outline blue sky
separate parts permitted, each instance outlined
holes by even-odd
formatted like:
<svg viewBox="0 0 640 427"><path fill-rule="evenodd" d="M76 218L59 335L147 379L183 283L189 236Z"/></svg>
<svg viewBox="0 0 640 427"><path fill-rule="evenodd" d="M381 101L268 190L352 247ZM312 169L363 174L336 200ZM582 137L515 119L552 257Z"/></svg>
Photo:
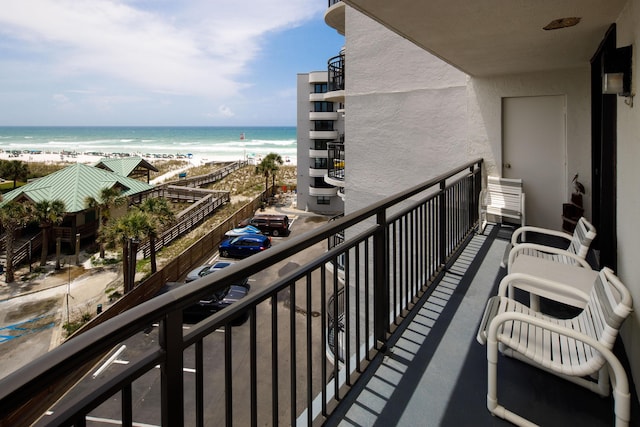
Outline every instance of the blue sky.
<svg viewBox="0 0 640 427"><path fill-rule="evenodd" d="M296 125L296 77L298 73L326 69L327 60L338 53L345 39L324 23L323 14L327 6L327 0L50 0L2 0L0 19L0 125L213 125Z"/></svg>

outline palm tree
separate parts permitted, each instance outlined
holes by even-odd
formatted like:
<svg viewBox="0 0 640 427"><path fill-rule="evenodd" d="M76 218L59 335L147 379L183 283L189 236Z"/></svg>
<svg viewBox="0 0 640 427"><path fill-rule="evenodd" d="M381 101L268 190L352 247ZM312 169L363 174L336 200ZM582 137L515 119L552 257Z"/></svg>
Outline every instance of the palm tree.
<svg viewBox="0 0 640 427"><path fill-rule="evenodd" d="M151 274L155 273L157 270L155 242L160 232L170 224L175 221L175 216L168 203L167 198L146 198L138 207L139 210L148 214L152 222L153 227L148 235L150 247L150 252Z"/></svg>
<svg viewBox="0 0 640 427"><path fill-rule="evenodd" d="M3 161L0 165L0 174L4 177L13 181L13 189L15 189L17 185L17 180L26 180L29 173L29 169L27 163L17 160L13 160L11 161Z"/></svg>
<svg viewBox="0 0 640 427"><path fill-rule="evenodd" d="M48 253L49 237L53 225L59 224L63 221L66 211L64 202L61 200L55 200L51 201L47 200L37 202L33 207L33 218L38 221L39 225L42 229L42 245L40 265L45 267Z"/></svg>
<svg viewBox="0 0 640 427"><path fill-rule="evenodd" d="M279 169L279 165L282 165L284 163L280 155L276 153L269 153L256 167L255 173L263 175L265 178L265 197L268 196L268 179L271 174L273 183L275 186L275 174Z"/></svg>
<svg viewBox="0 0 640 427"><path fill-rule="evenodd" d="M279 169L279 166L283 166L284 162L282 158L279 154L275 153L271 153L267 155L267 158L271 158L272 162L271 177L272 175L272 191L276 190L275 189L275 181L276 173Z"/></svg>
<svg viewBox="0 0 640 427"><path fill-rule="evenodd" d="M139 241L148 236L153 228L153 221L148 213L136 209L129 212L116 220L111 220L107 226L102 231L100 238L107 246L112 247L121 246L122 250L124 289L126 293L133 289L135 275L136 253L135 248L132 248L131 244Z"/></svg>
<svg viewBox="0 0 640 427"><path fill-rule="evenodd" d="M25 225L29 220L31 215L27 204L12 201L0 207L0 221L6 235L5 241L6 257L6 282L10 283L15 280L14 275L13 261L15 237L15 231Z"/></svg>
<svg viewBox="0 0 640 427"><path fill-rule="evenodd" d="M106 187L101 190L97 199L90 196L85 199L85 206L88 208L92 208L98 210L99 224L98 236L102 231L109 221L112 208L122 206L127 202L127 198L121 195L121 193L119 189L115 187ZM105 251L104 244L100 243L100 258L105 258Z"/></svg>

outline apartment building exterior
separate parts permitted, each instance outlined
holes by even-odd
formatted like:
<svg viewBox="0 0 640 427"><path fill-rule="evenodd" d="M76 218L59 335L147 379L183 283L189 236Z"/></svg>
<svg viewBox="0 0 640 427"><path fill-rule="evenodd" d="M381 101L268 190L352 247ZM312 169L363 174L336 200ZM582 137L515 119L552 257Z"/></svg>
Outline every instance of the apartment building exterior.
<svg viewBox="0 0 640 427"><path fill-rule="evenodd" d="M343 193L339 183L334 180L327 179L330 169L329 151L331 146L344 140L344 125L342 104L339 99L330 96L332 91L328 70L297 74L297 142L298 156L297 207L303 210L332 215L342 213L344 208Z"/></svg>

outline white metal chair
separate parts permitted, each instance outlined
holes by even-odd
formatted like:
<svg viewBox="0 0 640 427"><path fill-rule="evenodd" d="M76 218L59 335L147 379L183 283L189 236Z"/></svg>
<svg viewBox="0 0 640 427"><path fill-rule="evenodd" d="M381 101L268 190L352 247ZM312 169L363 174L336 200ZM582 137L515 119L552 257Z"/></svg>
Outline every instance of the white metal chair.
<svg viewBox="0 0 640 427"><path fill-rule="evenodd" d="M510 218L518 220L523 227L525 224L525 195L523 191L523 183L521 179L511 179L492 176L487 177L487 187L481 191L479 199L479 233L482 234L488 222L487 215Z"/></svg>
<svg viewBox="0 0 640 427"><path fill-rule="evenodd" d="M582 264L576 258L586 259L591 244L597 235L595 227L583 217L578 221L573 234L566 233L561 231L531 226L524 226L514 231L511 240L511 249L509 250L508 265L510 266L518 255L523 254L552 260L558 262L575 265ZM568 245L565 249L536 244L526 243L524 237L527 232L537 233L542 235L559 237L566 240Z"/></svg>
<svg viewBox="0 0 640 427"><path fill-rule="evenodd" d="M477 335L477 340L482 344L487 344L488 378L487 407L491 413L518 425L532 425L531 422L499 405L497 395L497 373L498 351L571 381L603 396L607 396L610 392L609 378L613 387L614 407L616 426L627 426L630 419L630 397L628 381L625 370L612 351L620 326L632 310L632 300L629 292L609 268L605 268L598 274L585 307L576 317L569 319L560 319L545 315L505 296L511 280L526 281L531 286L574 294L580 292L573 287L523 274L507 275L500 284L498 295L489 299Z"/></svg>

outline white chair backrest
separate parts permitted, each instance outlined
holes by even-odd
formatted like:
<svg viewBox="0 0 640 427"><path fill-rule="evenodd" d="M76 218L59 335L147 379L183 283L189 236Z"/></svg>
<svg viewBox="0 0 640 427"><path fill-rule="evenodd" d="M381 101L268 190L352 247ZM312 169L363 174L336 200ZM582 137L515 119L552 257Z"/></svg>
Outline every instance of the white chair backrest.
<svg viewBox="0 0 640 427"><path fill-rule="evenodd" d="M494 208L499 208L505 211L505 213L517 214L521 214L522 206L522 201L523 185L521 179L512 179L489 176L487 179L487 205L490 205Z"/></svg>
<svg viewBox="0 0 640 427"><path fill-rule="evenodd" d="M584 259L587 255L590 246L596 235L596 228L583 217L581 217L577 223L573 235L569 248L567 250L579 256Z"/></svg>
<svg viewBox="0 0 640 427"><path fill-rule="evenodd" d="M632 299L630 293L610 269L605 267L599 273L590 294L590 297L582 313L578 314L579 321L591 326L592 337L596 339L602 344L611 349L613 346L622 323L631 312L632 308Z"/></svg>

